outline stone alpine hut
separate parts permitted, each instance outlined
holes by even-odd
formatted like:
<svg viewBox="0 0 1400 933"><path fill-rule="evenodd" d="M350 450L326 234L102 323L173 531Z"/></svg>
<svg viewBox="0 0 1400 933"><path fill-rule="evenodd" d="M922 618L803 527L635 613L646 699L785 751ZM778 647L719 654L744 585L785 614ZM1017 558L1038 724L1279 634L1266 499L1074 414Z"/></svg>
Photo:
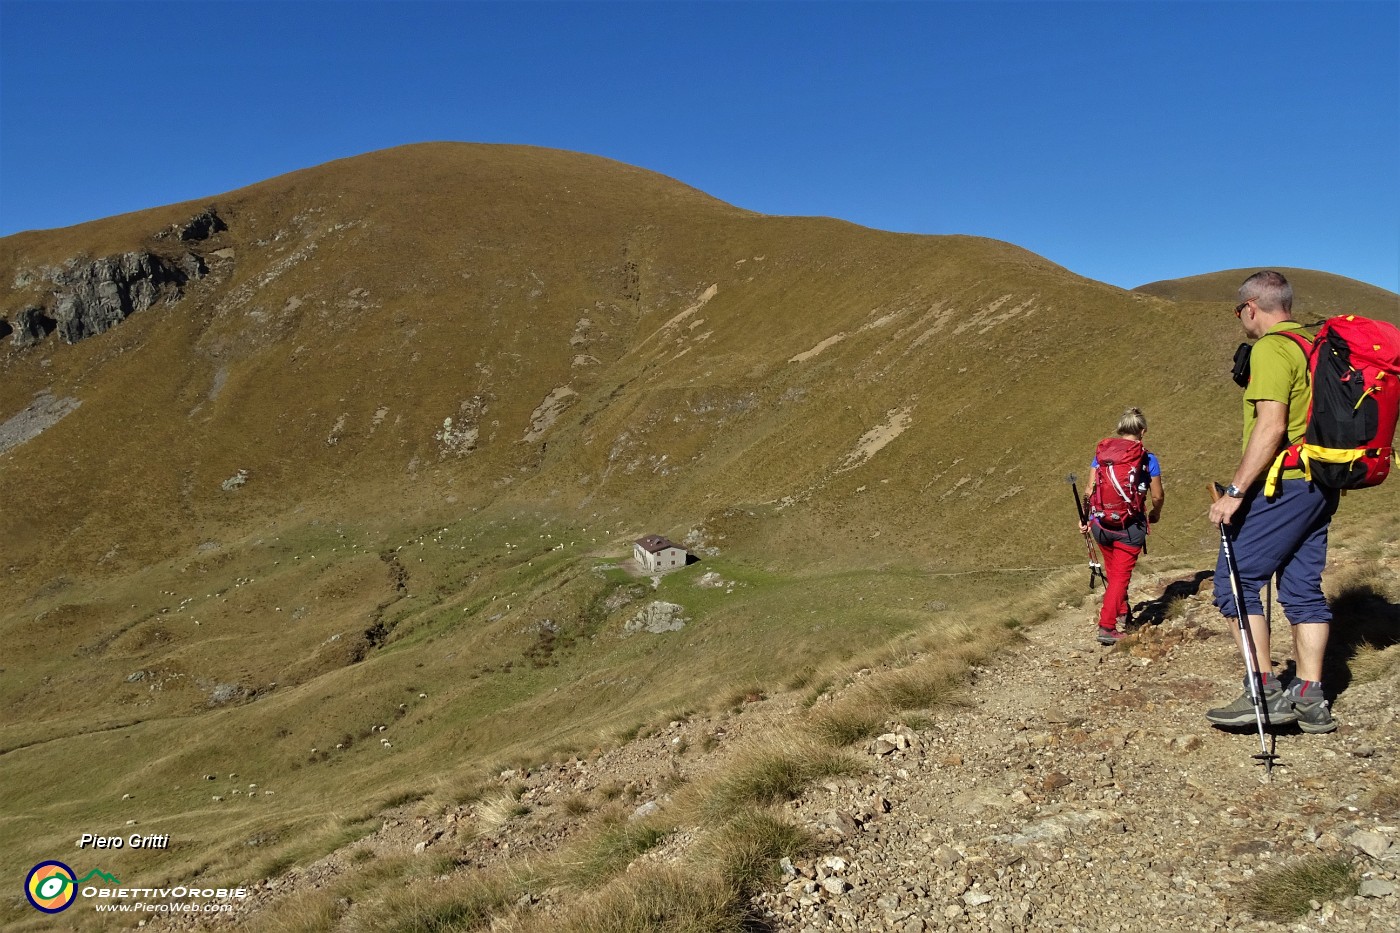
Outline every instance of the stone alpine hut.
<svg viewBox="0 0 1400 933"><path fill-rule="evenodd" d="M686 566L688 555L687 550L661 535L651 534L638 539L634 545L634 556L638 564L647 572L658 572Z"/></svg>

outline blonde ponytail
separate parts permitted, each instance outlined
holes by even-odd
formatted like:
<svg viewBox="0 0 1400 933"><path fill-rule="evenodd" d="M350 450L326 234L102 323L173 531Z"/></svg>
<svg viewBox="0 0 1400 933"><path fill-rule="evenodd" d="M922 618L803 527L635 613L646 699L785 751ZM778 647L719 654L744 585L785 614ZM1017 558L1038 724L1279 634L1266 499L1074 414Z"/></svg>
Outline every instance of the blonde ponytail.
<svg viewBox="0 0 1400 933"><path fill-rule="evenodd" d="M1141 437L1147 428L1147 422L1141 410L1135 407L1130 407L1125 410L1118 423L1116 430L1117 436L1132 437Z"/></svg>

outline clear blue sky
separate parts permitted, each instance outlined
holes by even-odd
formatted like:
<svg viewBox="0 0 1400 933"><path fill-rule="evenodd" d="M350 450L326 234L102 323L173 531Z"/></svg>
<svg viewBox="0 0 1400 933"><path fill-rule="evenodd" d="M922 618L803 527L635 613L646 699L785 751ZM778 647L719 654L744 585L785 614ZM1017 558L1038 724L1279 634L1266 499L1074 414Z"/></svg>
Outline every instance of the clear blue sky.
<svg viewBox="0 0 1400 933"><path fill-rule="evenodd" d="M1086 276L1123 286L1229 268L1277 265L1318 268L1400 291L1400 2L665 3L0 2L0 234L56 226L223 192L296 169L380 148L427 140L524 143L600 154L672 176L738 206L767 213L834 216L885 230L983 235L1016 243Z"/></svg>

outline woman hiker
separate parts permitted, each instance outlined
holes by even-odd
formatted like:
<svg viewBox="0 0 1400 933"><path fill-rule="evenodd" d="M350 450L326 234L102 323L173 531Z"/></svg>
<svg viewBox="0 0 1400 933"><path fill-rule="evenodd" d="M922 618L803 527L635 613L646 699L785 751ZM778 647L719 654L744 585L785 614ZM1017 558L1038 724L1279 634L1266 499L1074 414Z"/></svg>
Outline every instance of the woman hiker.
<svg viewBox="0 0 1400 933"><path fill-rule="evenodd" d="M1124 636L1123 625L1128 621L1129 605L1126 593L1139 555L1145 547L1149 523L1159 522L1164 499L1160 465L1157 458L1142 445L1148 423L1139 408L1127 408L1119 421L1114 435L1098 443L1091 471L1092 479L1088 494L1088 523L1080 528L1091 533L1100 546L1106 579L1105 593L1098 623L1098 643L1111 646ZM1150 495L1150 511L1145 508Z"/></svg>

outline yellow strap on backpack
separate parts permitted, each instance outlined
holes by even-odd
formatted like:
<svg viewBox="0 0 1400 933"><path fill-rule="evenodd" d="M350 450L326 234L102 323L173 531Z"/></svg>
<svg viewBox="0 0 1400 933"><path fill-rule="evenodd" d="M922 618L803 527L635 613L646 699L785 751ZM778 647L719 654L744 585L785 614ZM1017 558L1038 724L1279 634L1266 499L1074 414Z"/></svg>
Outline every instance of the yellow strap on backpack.
<svg viewBox="0 0 1400 933"><path fill-rule="evenodd" d="M1272 498L1276 493L1285 467L1283 462L1290 452L1296 453L1298 462L1294 465L1301 468L1307 481L1312 482L1311 461L1339 464L1350 464L1366 455L1366 450L1358 448L1338 449L1303 443L1291 446L1278 454L1266 475L1264 494L1267 498ZM1400 466L1400 451L1392 451L1392 459Z"/></svg>

